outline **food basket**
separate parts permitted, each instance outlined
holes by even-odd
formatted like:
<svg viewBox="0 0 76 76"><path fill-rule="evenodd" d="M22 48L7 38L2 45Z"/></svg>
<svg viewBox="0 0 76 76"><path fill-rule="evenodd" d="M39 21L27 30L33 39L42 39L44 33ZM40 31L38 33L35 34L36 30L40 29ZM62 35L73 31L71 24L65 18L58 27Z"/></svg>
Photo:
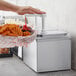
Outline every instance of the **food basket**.
<svg viewBox="0 0 76 76"><path fill-rule="evenodd" d="M33 31L32 35L28 36L16 36L18 37L10 36L4 36L0 35L0 48L9 48L17 46L25 46L33 41L34 41L34 40L36 37L37 33L35 29L33 29ZM21 23L21 25L25 23L25 16L4 16L0 18L0 25L2 26L4 24L9 24L7 23L13 24L11 23L16 23L20 25Z"/></svg>
<svg viewBox="0 0 76 76"><path fill-rule="evenodd" d="M18 46L25 46L33 41L36 37L36 32L34 32L31 36L21 37L23 36L16 37L4 36L0 35L0 48L6 48Z"/></svg>

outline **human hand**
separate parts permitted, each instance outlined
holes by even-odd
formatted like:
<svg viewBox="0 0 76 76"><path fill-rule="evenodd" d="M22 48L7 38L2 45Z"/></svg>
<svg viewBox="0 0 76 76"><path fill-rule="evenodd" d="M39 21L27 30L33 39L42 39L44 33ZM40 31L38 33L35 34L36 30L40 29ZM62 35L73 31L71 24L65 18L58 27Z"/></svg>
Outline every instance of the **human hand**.
<svg viewBox="0 0 76 76"><path fill-rule="evenodd" d="M30 6L26 6L22 7L24 6L19 6L16 12L20 15L29 14L44 14L46 13L40 10L35 8L34 8Z"/></svg>

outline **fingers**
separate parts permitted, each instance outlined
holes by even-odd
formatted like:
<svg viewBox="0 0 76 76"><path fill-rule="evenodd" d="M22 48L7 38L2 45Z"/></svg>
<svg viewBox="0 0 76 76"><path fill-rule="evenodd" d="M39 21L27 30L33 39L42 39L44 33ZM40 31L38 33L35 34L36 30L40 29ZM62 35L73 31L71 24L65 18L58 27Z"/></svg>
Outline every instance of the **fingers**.
<svg viewBox="0 0 76 76"><path fill-rule="evenodd" d="M38 9L30 7L30 10L37 14L45 14L45 12L41 11Z"/></svg>
<svg viewBox="0 0 76 76"><path fill-rule="evenodd" d="M29 14L46 14L46 13L38 9L30 7L31 6L25 6L27 7L22 7L16 12L20 15Z"/></svg>
<svg viewBox="0 0 76 76"><path fill-rule="evenodd" d="M25 11L25 14L45 14L45 12L44 12L39 9L34 8L30 6L25 6L27 7L24 7L23 11Z"/></svg>
<svg viewBox="0 0 76 76"><path fill-rule="evenodd" d="M22 15L27 14L35 14L35 12L30 10L22 10L24 11L20 11L18 14Z"/></svg>
<svg viewBox="0 0 76 76"><path fill-rule="evenodd" d="M26 11L25 10L24 14L35 14L35 12L30 10Z"/></svg>
<svg viewBox="0 0 76 76"><path fill-rule="evenodd" d="M30 10L26 13L33 14L35 14L35 12Z"/></svg>

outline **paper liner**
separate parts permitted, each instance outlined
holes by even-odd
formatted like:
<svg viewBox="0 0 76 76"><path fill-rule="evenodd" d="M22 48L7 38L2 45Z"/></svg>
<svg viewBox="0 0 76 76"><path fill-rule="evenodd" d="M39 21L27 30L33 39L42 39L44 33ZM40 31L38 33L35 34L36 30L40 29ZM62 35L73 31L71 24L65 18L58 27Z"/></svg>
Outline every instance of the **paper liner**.
<svg viewBox="0 0 76 76"><path fill-rule="evenodd" d="M32 35L28 36L20 36L16 37L8 36L4 36L0 35L0 48L9 48L17 46L26 46L26 44L28 44L32 42L33 42L36 37L36 33L37 34L35 30L34 33Z"/></svg>

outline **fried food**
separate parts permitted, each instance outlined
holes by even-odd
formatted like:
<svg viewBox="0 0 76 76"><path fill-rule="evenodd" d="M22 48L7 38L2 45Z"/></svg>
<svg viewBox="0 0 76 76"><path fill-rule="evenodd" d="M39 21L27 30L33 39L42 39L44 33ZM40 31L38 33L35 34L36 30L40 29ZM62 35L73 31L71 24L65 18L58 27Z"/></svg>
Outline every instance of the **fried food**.
<svg viewBox="0 0 76 76"><path fill-rule="evenodd" d="M0 34L4 33L7 29L8 27L7 26L3 26L0 30Z"/></svg>
<svg viewBox="0 0 76 76"><path fill-rule="evenodd" d="M14 31L20 36L24 35L23 34L22 31L19 27L15 27L16 30Z"/></svg>
<svg viewBox="0 0 76 76"><path fill-rule="evenodd" d="M23 31L23 36L28 36L32 34L28 31L24 32Z"/></svg>
<svg viewBox="0 0 76 76"><path fill-rule="evenodd" d="M0 26L0 30L2 27L3 26Z"/></svg>
<svg viewBox="0 0 76 76"><path fill-rule="evenodd" d="M2 26L0 26L0 34L4 36L28 36L32 34L28 31L23 32L22 30L18 25L14 24L6 24Z"/></svg>

